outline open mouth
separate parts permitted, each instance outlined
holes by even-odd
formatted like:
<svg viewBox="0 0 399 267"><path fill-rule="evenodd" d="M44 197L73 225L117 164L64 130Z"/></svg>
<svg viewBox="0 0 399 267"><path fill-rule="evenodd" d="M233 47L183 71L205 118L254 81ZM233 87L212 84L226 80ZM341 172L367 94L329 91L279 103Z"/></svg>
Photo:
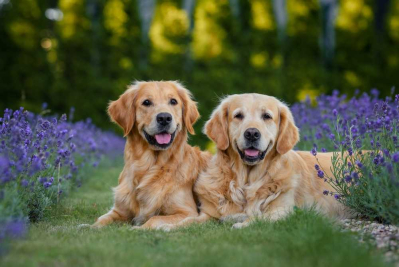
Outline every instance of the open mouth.
<svg viewBox="0 0 399 267"><path fill-rule="evenodd" d="M171 134L165 131L159 133L154 135L153 136L148 134L144 129L143 131L145 136L149 144L153 145L159 148L164 149L168 148L172 143L175 137L176 130Z"/></svg>
<svg viewBox="0 0 399 267"><path fill-rule="evenodd" d="M236 145L237 149L242 160L249 163L253 163L258 161L263 160L271 144L271 142L270 141L267 147L264 151L260 151L260 150L254 147L250 147L243 149L245 150L240 150L236 142Z"/></svg>

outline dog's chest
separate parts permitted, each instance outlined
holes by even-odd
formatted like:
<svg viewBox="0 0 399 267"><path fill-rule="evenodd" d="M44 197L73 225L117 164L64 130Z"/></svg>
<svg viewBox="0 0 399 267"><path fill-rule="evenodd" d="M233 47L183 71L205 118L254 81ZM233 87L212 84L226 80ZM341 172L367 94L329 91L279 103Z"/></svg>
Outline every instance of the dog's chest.
<svg viewBox="0 0 399 267"><path fill-rule="evenodd" d="M157 167L149 168L141 177L139 176L134 177L133 184L133 196L134 200L140 208L140 212L143 210L161 210L164 203L165 203L181 184L181 179L178 178L180 174L173 169L166 166Z"/></svg>
<svg viewBox="0 0 399 267"><path fill-rule="evenodd" d="M223 195L224 196L220 196L218 207L219 212L222 216L236 213L244 211L247 201L246 186L245 184L240 184L234 180L230 181Z"/></svg>
<svg viewBox="0 0 399 267"><path fill-rule="evenodd" d="M278 196L279 192L281 189L279 183L271 181L266 181L263 179L256 179L258 180L240 181L235 181L237 180L230 181L229 186L224 203L229 202L234 205L240 210L242 211L250 209L265 209L267 205L265 204L271 202L273 196Z"/></svg>

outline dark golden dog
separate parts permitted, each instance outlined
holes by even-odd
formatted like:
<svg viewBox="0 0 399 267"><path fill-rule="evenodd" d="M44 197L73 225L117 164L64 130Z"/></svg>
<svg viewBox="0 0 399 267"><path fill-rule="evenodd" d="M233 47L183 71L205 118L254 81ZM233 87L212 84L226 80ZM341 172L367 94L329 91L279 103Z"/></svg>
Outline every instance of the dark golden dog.
<svg viewBox="0 0 399 267"><path fill-rule="evenodd" d="M196 147L192 147L187 144L187 132L194 134L193 125L199 117L196 104L191 98L191 94L180 84L176 82L137 82L132 86L116 101L111 102L108 111L111 119L122 128L127 139L124 155L125 165L120 175L118 187L114 188L115 199L113 208L106 214L97 219L93 227L102 227L114 221L132 221L138 225L145 223L140 227L147 228L157 228L163 224L174 224L189 216L198 216L197 209L192 190L194 183L200 171L204 169L210 158L210 154L202 152Z"/></svg>

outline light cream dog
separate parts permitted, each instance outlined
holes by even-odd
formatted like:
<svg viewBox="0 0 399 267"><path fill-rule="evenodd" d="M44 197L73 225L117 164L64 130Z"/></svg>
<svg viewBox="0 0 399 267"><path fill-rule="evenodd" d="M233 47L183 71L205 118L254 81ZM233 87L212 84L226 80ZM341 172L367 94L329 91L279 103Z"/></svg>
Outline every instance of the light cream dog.
<svg viewBox="0 0 399 267"><path fill-rule="evenodd" d="M333 190L330 185L316 175L315 164L320 164L327 175L332 176L330 170L332 153L318 153L319 163L309 151L304 152L292 150L299 140L299 132L289 108L274 97L257 94L231 95L224 99L213 113L210 119L205 126L205 134L216 143L217 153L212 159L205 171L201 173L193 189L201 204L199 216L188 218L175 225L166 225L161 228L166 230L194 222L202 222L212 218L228 218L240 221L232 227L239 228L249 225L255 218L266 218L272 220L277 220L284 217L293 210L294 206L305 207L314 207L319 211L327 215L335 217L346 217L350 216L349 212L336 200L332 197L323 195L323 190Z"/></svg>

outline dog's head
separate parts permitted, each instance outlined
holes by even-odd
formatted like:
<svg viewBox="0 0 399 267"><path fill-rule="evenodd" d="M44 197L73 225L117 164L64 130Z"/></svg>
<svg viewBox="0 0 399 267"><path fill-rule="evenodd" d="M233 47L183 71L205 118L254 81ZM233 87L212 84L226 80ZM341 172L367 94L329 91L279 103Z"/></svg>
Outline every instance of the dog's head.
<svg viewBox="0 0 399 267"><path fill-rule="evenodd" d="M214 141L220 150L226 150L230 148L237 153L243 162L248 165L255 165L262 161L270 151L274 149L280 154L284 154L293 148L299 140L299 133L298 129L295 125L293 117L287 106L275 98L269 96L258 94L244 94L229 96L223 100L211 116L210 120L206 123L204 131L207 136Z"/></svg>
<svg viewBox="0 0 399 267"><path fill-rule="evenodd" d="M138 82L133 85L117 100L110 103L108 110L111 119L119 125L124 131L124 136L127 136L135 127L137 131L150 146L153 150L163 150L169 148L179 133L187 130L192 134L194 134L193 124L198 120L199 114L195 103L191 98L190 92L177 82L172 82Z"/></svg>

